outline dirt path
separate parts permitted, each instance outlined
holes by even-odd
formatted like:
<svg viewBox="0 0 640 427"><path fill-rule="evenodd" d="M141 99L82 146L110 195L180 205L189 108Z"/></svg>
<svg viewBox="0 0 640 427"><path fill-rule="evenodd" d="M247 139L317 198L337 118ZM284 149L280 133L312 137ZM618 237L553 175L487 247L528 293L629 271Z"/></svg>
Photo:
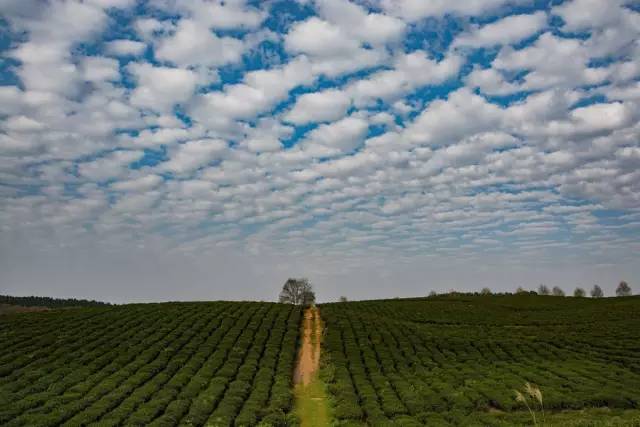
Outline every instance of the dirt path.
<svg viewBox="0 0 640 427"><path fill-rule="evenodd" d="M322 331L317 308L309 308L305 311L303 328L304 332L302 346L299 354L299 358L294 375L294 380L296 384L308 385L319 368L320 354L320 339Z"/></svg>
<svg viewBox="0 0 640 427"><path fill-rule="evenodd" d="M303 327L303 339L298 361L294 374L296 402L296 412L300 418L302 427L322 427L330 425L324 385L318 374L320 365L322 326L319 311L316 307L311 307L305 311Z"/></svg>

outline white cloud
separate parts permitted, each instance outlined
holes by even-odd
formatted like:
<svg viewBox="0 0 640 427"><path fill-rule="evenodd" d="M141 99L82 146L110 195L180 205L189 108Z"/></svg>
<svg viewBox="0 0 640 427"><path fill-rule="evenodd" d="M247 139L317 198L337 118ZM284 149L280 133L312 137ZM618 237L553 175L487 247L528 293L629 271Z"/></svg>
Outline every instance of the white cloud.
<svg viewBox="0 0 640 427"><path fill-rule="evenodd" d="M629 105L619 102L614 103L596 104L571 110L570 117L575 124L577 132L596 132L621 128L629 125L634 118L634 114Z"/></svg>
<svg viewBox="0 0 640 427"><path fill-rule="evenodd" d="M186 11L194 19L205 25L218 29L224 30L240 28L245 28L252 29L258 27L266 17L265 13L253 7L248 6L245 0L216 0L212 1L208 0L179 0L175 2L175 9L179 11Z"/></svg>
<svg viewBox="0 0 640 427"><path fill-rule="evenodd" d="M111 8L127 8L132 6L135 4L135 0L89 0L88 3L94 4L104 9Z"/></svg>
<svg viewBox="0 0 640 427"><path fill-rule="evenodd" d="M105 46L107 52L113 55L120 56L138 56L142 54L146 48L146 44L142 42L126 39L119 39L108 42Z"/></svg>
<svg viewBox="0 0 640 427"><path fill-rule="evenodd" d="M230 37L219 37L205 26L194 20L182 19L177 25L174 33L163 39L157 45L155 52L157 58L181 66L191 66L195 65L216 66L237 62L241 57L244 49L243 44L240 40Z"/></svg>
<svg viewBox="0 0 640 427"><path fill-rule="evenodd" d="M382 0L381 4L384 10L393 15L398 16L410 22L414 22L429 16L434 16L438 17L447 14L456 14L469 16L480 15L495 9L507 3L509 0L469 0L464 2L460 2L444 0L433 0L429 1L417 0Z"/></svg>
<svg viewBox="0 0 640 427"><path fill-rule="evenodd" d="M364 8L353 3L347 0L318 0L317 5L320 16L338 27L351 37L374 45L378 45L398 41L402 36L405 30L405 24L402 20L386 15L378 13L368 13Z"/></svg>
<svg viewBox="0 0 640 427"><path fill-rule="evenodd" d="M303 53L315 56L323 57L338 56L352 53L358 50L360 45L356 40L351 39L337 26L316 17L311 17L305 21L295 24L285 38L285 46L287 50L293 53Z"/></svg>
<svg viewBox="0 0 640 427"><path fill-rule="evenodd" d="M614 265L611 278L638 268L632 255L640 249L634 235L640 217L639 124L640 114L638 13L618 0L603 5L585 0L568 1L523 15L517 3L496 0L463 2L394 0L380 1L317 0L301 6L310 12L301 22L267 2L180 0L140 3L125 13L132 18L112 24L113 7L131 7L130 0L95 0L40 3L14 0L2 3L11 38L7 55L17 82L0 87L0 250L10 255L31 244L13 260L30 260L18 274L9 274L17 263L3 259L2 272L25 282L47 251L68 255L68 247L106 264L93 250L117 254L134 247L154 248L173 260L185 255L205 258L202 270L210 272L220 255L237 254L232 260L271 274L274 289L294 268L318 278L319 290L364 271L376 277L406 277L402 291L434 265L447 265L442 277L472 271L447 287L481 281L481 266L510 265L509 277L523 277L519 266L535 265L531 278L554 270L547 264L570 257L590 261ZM526 44L520 42L546 30L547 17L565 23ZM490 65L468 47L489 47ZM457 33L454 43L428 34ZM602 221L595 211L610 211L614 220ZM215 265L221 272L234 262ZM153 286L161 280L154 269Z"/></svg>
<svg viewBox="0 0 640 427"><path fill-rule="evenodd" d="M79 175L93 181L102 181L119 177L126 174L128 165L142 158L144 154L142 151L117 151L92 161L78 164L78 171Z"/></svg>
<svg viewBox="0 0 640 427"><path fill-rule="evenodd" d="M0 134L0 155L7 157L25 155L32 155L42 150L43 146L42 142L26 139L18 134L14 135ZM23 127L24 123L13 123L18 125L18 130ZM4 126L11 127L10 121Z"/></svg>
<svg viewBox="0 0 640 427"><path fill-rule="evenodd" d="M301 143L301 148L305 153L314 157L330 157L350 152L357 148L364 140L368 127L367 121L357 117L347 117L336 122L322 125L310 132L305 141Z"/></svg>
<svg viewBox="0 0 640 427"><path fill-rule="evenodd" d="M177 146L170 152L169 160L159 165L159 169L177 174L187 174L194 171L199 168L205 166L215 159L220 157L224 153L227 148L227 143L221 140L205 139L186 142Z"/></svg>
<svg viewBox="0 0 640 427"><path fill-rule="evenodd" d="M240 146L245 147L251 152L256 153L273 152L281 150L283 145L279 140L289 138L293 132L293 128L289 126L283 125L280 121L273 118L264 118L259 120L256 126L248 129L246 139L240 143Z"/></svg>
<svg viewBox="0 0 640 427"><path fill-rule="evenodd" d="M392 70L379 71L368 78L356 81L348 86L346 90L353 98L356 105L366 105L379 99L386 101L392 101L422 86L439 84L456 75L462 63L461 58L455 55L448 56L439 62L435 60L428 58L426 53L422 51L415 51L410 53L399 55L396 59Z"/></svg>
<svg viewBox="0 0 640 427"><path fill-rule="evenodd" d="M465 77L465 81L468 86L472 88L479 88L484 93L490 95L505 95L519 91L520 89L518 85L506 81L501 72L493 68L484 69L476 68Z"/></svg>
<svg viewBox="0 0 640 427"><path fill-rule="evenodd" d="M311 58L314 73L325 74L332 77L377 65L383 62L388 56L384 49L376 49L366 48L361 40L343 28L328 21L315 17L311 17L305 21L295 24L285 37L285 47L287 51L296 54L305 54Z"/></svg>
<svg viewBox="0 0 640 427"><path fill-rule="evenodd" d="M138 178L116 182L110 187L116 190L120 191L143 192L148 191L153 189L157 187L164 180L159 175L149 174Z"/></svg>
<svg viewBox="0 0 640 427"><path fill-rule="evenodd" d="M321 122L334 121L344 116L351 102L348 96L343 91L332 89L323 91L304 94L298 97L294 106L285 116L285 120L296 124L315 123Z"/></svg>
<svg viewBox="0 0 640 427"><path fill-rule="evenodd" d="M181 103L188 100L193 94L196 84L197 78L196 74L189 70L165 67L156 67L147 63L132 63L126 68L135 76L138 84L131 95L131 102L133 105L158 111L165 111L170 109L173 105Z"/></svg>
<svg viewBox="0 0 640 427"><path fill-rule="evenodd" d="M85 57L81 64L82 76L84 80L93 82L110 81L117 80L120 78L119 65L117 61L109 58L99 57Z"/></svg>
<svg viewBox="0 0 640 427"><path fill-rule="evenodd" d="M152 41L156 37L167 33L175 27L171 21L161 21L154 18L149 18L143 17L137 19L134 23L133 27L142 39Z"/></svg>
<svg viewBox="0 0 640 427"><path fill-rule="evenodd" d="M9 115L17 113L20 109L23 103L23 93L18 87L14 86L0 86L0 113Z"/></svg>
<svg viewBox="0 0 640 427"><path fill-rule="evenodd" d="M415 144L436 145L448 145L456 143L462 137L485 131L494 129L499 126L502 119L502 113L496 105L489 103L481 97L472 93L465 87L450 94L447 99L434 101L419 115L406 132L406 137Z"/></svg>
<svg viewBox="0 0 640 427"><path fill-rule="evenodd" d="M31 118L22 115L18 116L12 116L6 119L2 126L9 131L26 132L41 130L45 128L43 124Z"/></svg>
<svg viewBox="0 0 640 427"><path fill-rule="evenodd" d="M136 147L151 147L163 145L170 145L176 142L185 140L197 135L197 133L191 132L188 130L180 128L168 127L164 127L156 130L152 130L146 129L142 131L135 137L130 140L131 146Z"/></svg>
<svg viewBox="0 0 640 427"><path fill-rule="evenodd" d="M553 13L561 17L565 23L564 28L568 31L577 31L586 29L592 27L600 27L615 24L618 19L620 8L625 2L621 0L612 0L605 2L594 0L571 0L553 8Z"/></svg>
<svg viewBox="0 0 640 427"><path fill-rule="evenodd" d="M231 126L229 119L250 119L260 113L270 109L277 102L286 98L290 90L301 85L309 84L315 80L311 67L307 59L303 57L293 60L282 67L269 70L253 71L245 75L243 83L225 86L223 91L209 92L198 97L191 111L192 115L203 124L216 128L222 127L227 128Z"/></svg>
<svg viewBox="0 0 640 427"><path fill-rule="evenodd" d="M245 142L249 151L256 153L265 152L279 151L282 147L282 143L276 138L272 137L263 137L257 136L247 139Z"/></svg>
<svg viewBox="0 0 640 427"><path fill-rule="evenodd" d="M527 15L512 15L497 21L472 30L457 37L453 42L453 46L485 47L503 44L512 44L518 42L535 34L542 30L546 25L547 17L546 12L540 11L533 14Z"/></svg>
<svg viewBox="0 0 640 427"><path fill-rule="evenodd" d="M70 2L53 2L44 6L40 5L33 9L26 5L26 10L13 16L7 15L15 30L24 31L29 35L28 40L20 44L10 52L11 56L21 61L21 65L16 71L26 89L48 91L68 95L76 95L80 89L80 80L77 67L70 61L72 48L75 44L90 40L102 31L107 21L107 15L102 8L88 3Z"/></svg>
<svg viewBox="0 0 640 427"><path fill-rule="evenodd" d="M142 212L151 209L157 202L161 195L155 192L147 192L145 193L128 193L117 200L112 209L115 214L130 215Z"/></svg>
<svg viewBox="0 0 640 427"><path fill-rule="evenodd" d="M531 70L524 78L520 86L525 90L534 90L552 87L571 87L577 85L593 85L605 81L609 74L605 68L588 68L589 52L585 47L583 42L578 39L571 39L558 37L550 33L543 33L534 44L518 50L508 47L503 48L492 64L493 68L511 71L522 70Z"/></svg>

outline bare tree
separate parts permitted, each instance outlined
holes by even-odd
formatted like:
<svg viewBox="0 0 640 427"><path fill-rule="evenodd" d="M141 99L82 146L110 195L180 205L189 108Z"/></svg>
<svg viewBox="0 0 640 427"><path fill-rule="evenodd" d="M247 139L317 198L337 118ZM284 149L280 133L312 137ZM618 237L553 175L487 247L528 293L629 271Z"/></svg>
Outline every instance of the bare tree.
<svg viewBox="0 0 640 427"><path fill-rule="evenodd" d="M595 284L590 292L591 297L596 298L600 298L604 296L603 292L600 286L596 284L596 286Z"/></svg>
<svg viewBox="0 0 640 427"><path fill-rule="evenodd" d="M437 296L437 293L436 292L432 290L433 291L430 291L428 295L429 297L433 297Z"/></svg>
<svg viewBox="0 0 640 427"><path fill-rule="evenodd" d="M538 288L538 294L541 295L550 295L550 290L547 285L541 284L540 284Z"/></svg>
<svg viewBox="0 0 640 427"><path fill-rule="evenodd" d="M293 278L289 278L284 284L279 296L279 302L283 303L306 306L315 303L315 294L312 286L308 279L304 278L297 279Z"/></svg>
<svg viewBox="0 0 640 427"><path fill-rule="evenodd" d="M482 289L480 293L483 295L491 295L492 293L490 289L491 288L486 287L482 288Z"/></svg>
<svg viewBox="0 0 640 427"><path fill-rule="evenodd" d="M557 286L554 286L552 290L552 295L557 296L565 296L565 294L563 290Z"/></svg>
<svg viewBox="0 0 640 427"><path fill-rule="evenodd" d="M621 281L616 289L616 295L619 297L627 296L631 296L632 292L630 287L626 281Z"/></svg>
<svg viewBox="0 0 640 427"><path fill-rule="evenodd" d="M526 293L526 292L522 286L519 286L516 291L517 294L522 294Z"/></svg>
<svg viewBox="0 0 640 427"><path fill-rule="evenodd" d="M585 297L586 293L584 289L579 287L577 287L574 291L573 296L576 297Z"/></svg>
<svg viewBox="0 0 640 427"><path fill-rule="evenodd" d="M348 300L346 296L340 296L339 298L339 302L347 302Z"/></svg>

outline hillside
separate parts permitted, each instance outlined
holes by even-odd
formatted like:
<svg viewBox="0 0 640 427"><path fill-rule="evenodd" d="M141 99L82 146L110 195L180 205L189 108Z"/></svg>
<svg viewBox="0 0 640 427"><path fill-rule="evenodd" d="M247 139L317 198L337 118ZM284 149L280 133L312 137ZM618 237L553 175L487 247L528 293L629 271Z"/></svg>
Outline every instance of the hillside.
<svg viewBox="0 0 640 427"><path fill-rule="evenodd" d="M597 299L546 297L527 295L499 296L451 296L419 299L353 302L321 305L321 310L327 333L324 341L325 361L324 376L334 403L333 414L344 425L356 426L363 425L520 425L532 423L532 417L525 405L515 400L515 390L522 391L526 381L541 388L547 425L637 425L640 420L640 329L640 297ZM542 411L538 408L534 414L541 421ZM529 406L540 406L529 399Z"/></svg>
<svg viewBox="0 0 640 427"><path fill-rule="evenodd" d="M86 307L0 315L0 425L13 426L178 426L394 426L500 426L533 425L558 426L640 426L640 297L598 299L546 297L531 295L482 296L445 295L437 297L321 304L317 310L309 309L305 322L300 307L271 303L239 302L168 303ZM515 400L515 389L524 392L525 381L540 387L544 408L528 397L531 414L524 403ZM299 347L302 362L295 368ZM320 358L320 374L316 370Z"/></svg>
<svg viewBox="0 0 640 427"><path fill-rule="evenodd" d="M146 304L67 310L0 316L0 409L0 425L12 426L97 425L103 426L130 425L172 426L177 425L230 425L234 421L240 425L254 425L261 420L273 425L285 423L292 404L291 385L301 313L300 308L270 303L213 302L209 303L182 303Z"/></svg>

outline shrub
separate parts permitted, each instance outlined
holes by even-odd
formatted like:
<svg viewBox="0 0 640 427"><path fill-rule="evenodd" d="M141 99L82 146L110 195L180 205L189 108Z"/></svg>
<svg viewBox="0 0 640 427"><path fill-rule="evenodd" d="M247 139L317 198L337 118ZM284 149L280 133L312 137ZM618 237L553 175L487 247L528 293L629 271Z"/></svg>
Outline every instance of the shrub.
<svg viewBox="0 0 640 427"><path fill-rule="evenodd" d="M616 289L616 296L620 297L629 296L632 294L631 288L630 287L626 281L621 281Z"/></svg>
<svg viewBox="0 0 640 427"><path fill-rule="evenodd" d="M602 290L600 286L596 284L596 286L595 284L590 292L591 297L596 298L600 298L604 295Z"/></svg>

